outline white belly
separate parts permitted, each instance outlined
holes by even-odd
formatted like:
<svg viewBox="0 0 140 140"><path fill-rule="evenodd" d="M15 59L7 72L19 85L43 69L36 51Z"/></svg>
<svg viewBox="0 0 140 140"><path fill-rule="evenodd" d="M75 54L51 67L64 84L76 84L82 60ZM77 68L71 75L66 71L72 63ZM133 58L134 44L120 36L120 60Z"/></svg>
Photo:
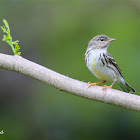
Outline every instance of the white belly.
<svg viewBox="0 0 140 140"><path fill-rule="evenodd" d="M103 65L102 61L98 58L100 58L101 49L100 52L97 50L92 50L89 54L88 58L89 56L89 58L87 62L87 66L90 71L99 79L106 81L117 81L118 78L115 72L110 68L108 68L112 66L107 67L106 65Z"/></svg>

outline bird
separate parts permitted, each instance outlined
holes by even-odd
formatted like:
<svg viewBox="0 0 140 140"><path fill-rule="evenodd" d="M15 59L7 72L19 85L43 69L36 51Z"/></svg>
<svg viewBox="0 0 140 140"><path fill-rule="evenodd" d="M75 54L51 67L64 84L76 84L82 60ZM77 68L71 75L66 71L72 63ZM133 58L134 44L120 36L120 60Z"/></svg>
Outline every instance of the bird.
<svg viewBox="0 0 140 140"><path fill-rule="evenodd" d="M89 41L88 46L86 52L84 56L84 58L86 65L93 75L99 79L103 81L102 82L94 83L88 82L90 87L94 85L102 84L108 81L112 81L112 84L109 86L104 85L103 90L105 90L112 87L115 83L117 83L121 89L125 92L129 93L133 93L136 92L134 88L132 87L125 81L123 76L121 70L117 64L114 59L107 50L111 42L115 41L117 39L111 38L107 37L109 36L103 35L98 35L94 37Z"/></svg>

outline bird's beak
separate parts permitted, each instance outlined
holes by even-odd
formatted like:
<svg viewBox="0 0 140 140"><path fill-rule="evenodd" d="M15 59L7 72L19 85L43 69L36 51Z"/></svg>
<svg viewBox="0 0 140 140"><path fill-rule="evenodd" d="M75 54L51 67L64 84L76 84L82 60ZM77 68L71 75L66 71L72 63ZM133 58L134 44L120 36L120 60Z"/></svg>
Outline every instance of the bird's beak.
<svg viewBox="0 0 140 140"><path fill-rule="evenodd" d="M107 41L111 42L117 40L115 38L111 38Z"/></svg>

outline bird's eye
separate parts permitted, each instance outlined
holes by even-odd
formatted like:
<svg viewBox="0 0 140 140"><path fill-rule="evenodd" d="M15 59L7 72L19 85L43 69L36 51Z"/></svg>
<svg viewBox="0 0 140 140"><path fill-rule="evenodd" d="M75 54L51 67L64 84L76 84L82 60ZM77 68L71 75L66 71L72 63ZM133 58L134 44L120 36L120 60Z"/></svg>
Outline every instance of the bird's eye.
<svg viewBox="0 0 140 140"><path fill-rule="evenodd" d="M102 38L100 38L100 41L104 41L104 39Z"/></svg>

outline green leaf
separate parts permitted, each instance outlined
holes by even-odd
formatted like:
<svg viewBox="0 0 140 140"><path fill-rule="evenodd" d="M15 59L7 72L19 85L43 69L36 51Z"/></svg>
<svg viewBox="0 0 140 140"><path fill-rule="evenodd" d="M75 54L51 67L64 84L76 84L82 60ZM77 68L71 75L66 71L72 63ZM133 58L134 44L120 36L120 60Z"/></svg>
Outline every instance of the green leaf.
<svg viewBox="0 0 140 140"><path fill-rule="evenodd" d="M10 45L15 56L16 55L20 55L22 53L18 51L20 50L20 48L18 44L19 41L17 40L13 42L12 40L12 36L10 34L10 28L8 23L4 18L3 20L4 24L5 25L1 26L2 31L6 34L8 35L3 35L3 37L2 41L4 41Z"/></svg>

